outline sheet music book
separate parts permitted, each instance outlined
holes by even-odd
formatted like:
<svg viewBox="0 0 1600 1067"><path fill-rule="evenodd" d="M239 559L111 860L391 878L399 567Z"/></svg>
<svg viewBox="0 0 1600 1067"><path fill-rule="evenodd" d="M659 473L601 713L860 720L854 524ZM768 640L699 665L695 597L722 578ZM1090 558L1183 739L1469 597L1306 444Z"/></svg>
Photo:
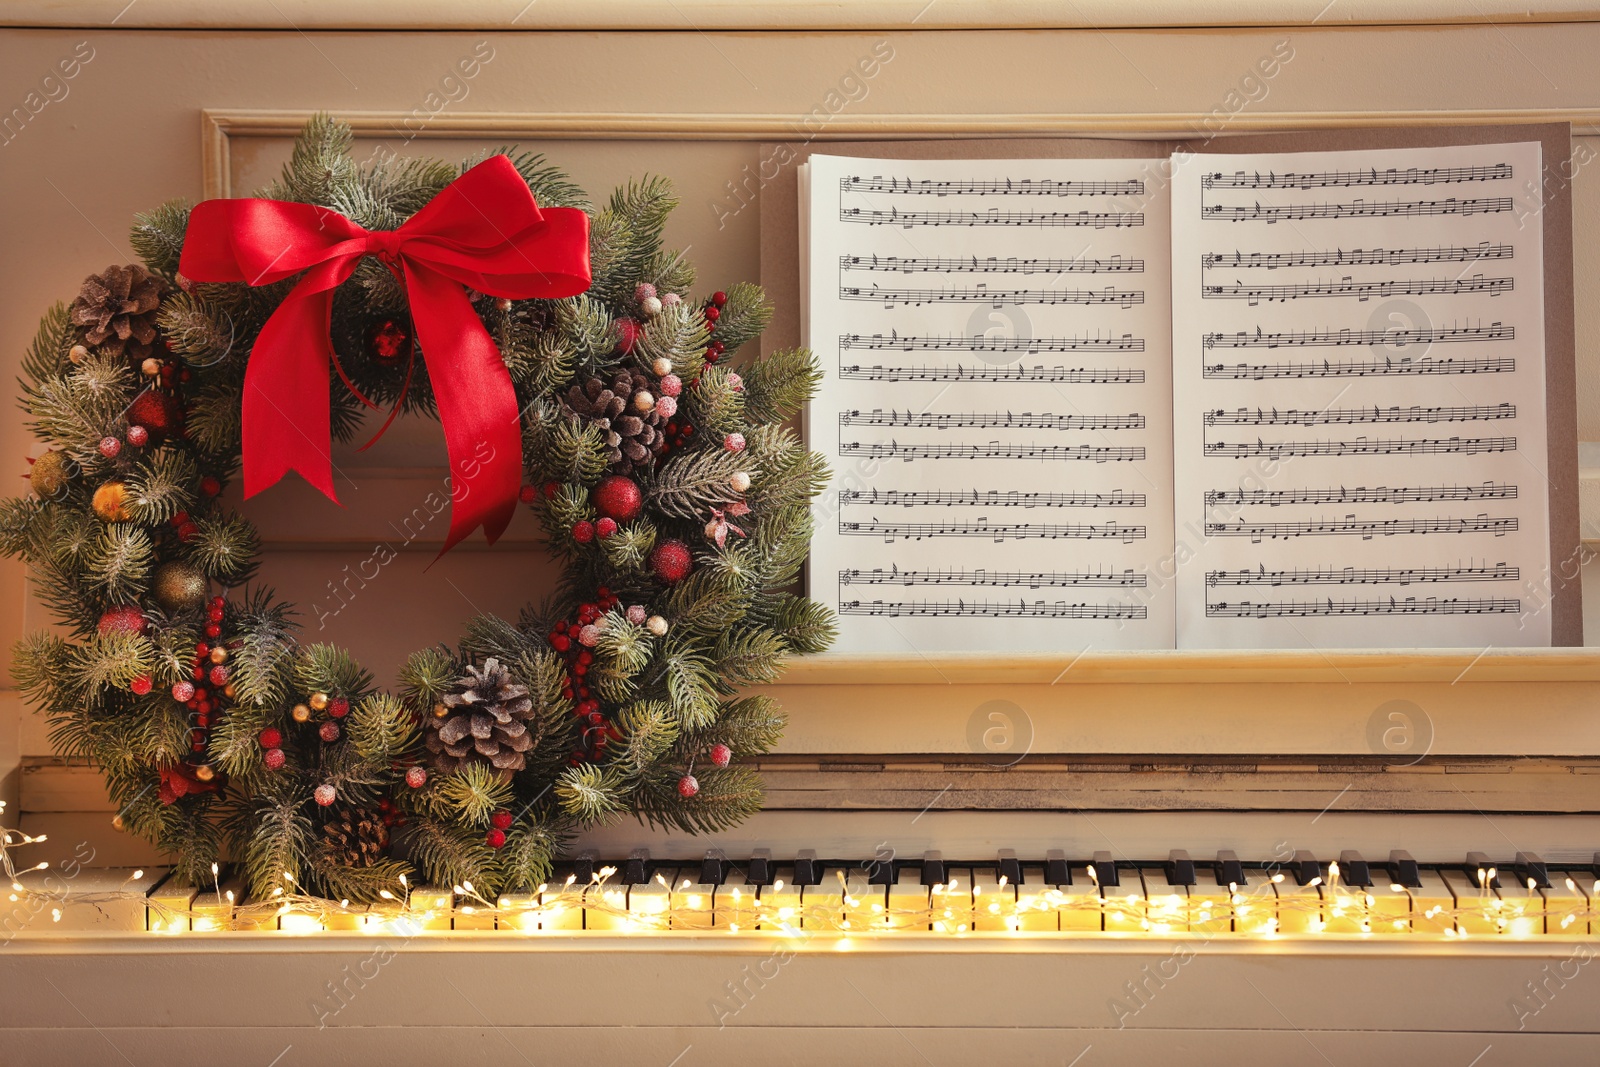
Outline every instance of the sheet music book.
<svg viewBox="0 0 1600 1067"><path fill-rule="evenodd" d="M841 648L863 651L1545 646L1553 639L1545 584L1551 568L1539 141L1445 147L1104 159L878 159L812 154L800 175L803 341L819 355L826 377L807 414L810 445L828 456L834 476L817 509L808 592L840 612Z"/></svg>

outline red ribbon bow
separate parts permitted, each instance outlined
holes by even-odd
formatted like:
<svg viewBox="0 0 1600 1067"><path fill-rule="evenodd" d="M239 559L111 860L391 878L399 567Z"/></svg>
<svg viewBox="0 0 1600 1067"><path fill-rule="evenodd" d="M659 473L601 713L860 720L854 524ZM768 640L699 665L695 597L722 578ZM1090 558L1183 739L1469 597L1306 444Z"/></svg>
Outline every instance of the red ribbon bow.
<svg viewBox="0 0 1600 1067"><path fill-rule="evenodd" d="M371 232L333 211L318 206L261 199L210 200L193 208L179 271L191 280L266 285L306 272L259 332L247 366L242 407L244 485L247 498L269 488L292 469L337 503L332 477L329 364L337 365L329 335L334 290L351 276L362 256L376 255L403 281L445 435L452 475L452 515L444 551L482 525L491 544L503 533L514 512L522 475L522 446L518 406L510 374L462 287L512 299L568 297L589 288L588 216L577 208L540 209L509 158L494 155L450 184L397 230Z"/></svg>

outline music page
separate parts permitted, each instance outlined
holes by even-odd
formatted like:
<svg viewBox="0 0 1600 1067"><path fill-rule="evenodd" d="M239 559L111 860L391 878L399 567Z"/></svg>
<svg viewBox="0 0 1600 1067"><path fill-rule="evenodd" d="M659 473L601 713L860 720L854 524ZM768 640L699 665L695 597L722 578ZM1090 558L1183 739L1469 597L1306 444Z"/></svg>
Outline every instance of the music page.
<svg viewBox="0 0 1600 1067"><path fill-rule="evenodd" d="M801 183L807 342L825 367L825 379L806 416L809 446L828 455L833 480L818 504L808 575L810 595L839 611L841 648L855 653L1167 648L1173 646L1170 235L1164 160L881 160L813 155Z"/></svg>
<svg viewBox="0 0 1600 1067"><path fill-rule="evenodd" d="M1176 169L1173 190L1174 435L1179 648L1535 646L1550 642L1550 620L1536 586L1549 571L1539 143L1358 152L1189 156Z"/></svg>

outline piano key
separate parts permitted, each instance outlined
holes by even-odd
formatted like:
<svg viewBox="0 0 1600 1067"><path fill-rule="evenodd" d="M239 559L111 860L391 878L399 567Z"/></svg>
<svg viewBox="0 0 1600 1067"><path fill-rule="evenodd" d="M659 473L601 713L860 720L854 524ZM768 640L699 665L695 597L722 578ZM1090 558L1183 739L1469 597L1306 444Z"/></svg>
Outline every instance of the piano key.
<svg viewBox="0 0 1600 1067"><path fill-rule="evenodd" d="M191 931L198 932L223 930L228 928L233 919L236 903L244 897L244 887L242 879L237 876L229 876L209 892L198 893L191 907L192 913L189 923ZM361 929L365 921L357 923L357 929Z"/></svg>
<svg viewBox="0 0 1600 1067"><path fill-rule="evenodd" d="M802 849L797 852L791 871L790 881L799 888L820 885L822 880L822 868L814 849Z"/></svg>
<svg viewBox="0 0 1600 1067"><path fill-rule="evenodd" d="M1496 922L1498 900L1492 887L1498 880L1491 875L1492 865L1485 860L1469 859L1470 874L1459 868L1443 868L1437 873L1451 891L1456 909L1455 926L1458 934L1473 935L1493 935L1500 932Z"/></svg>
<svg viewBox="0 0 1600 1067"><path fill-rule="evenodd" d="M1101 884L1100 888L1104 911L1103 928L1108 931L1127 933L1137 932L1145 928L1146 910L1142 880L1137 869L1126 871L1127 878L1118 877L1117 883L1112 885ZM1109 854L1096 853L1097 858L1103 854L1109 859Z"/></svg>
<svg viewBox="0 0 1600 1067"><path fill-rule="evenodd" d="M1324 911L1322 894L1325 878L1320 864L1310 852L1298 851L1289 865L1288 876L1281 872L1272 875L1271 883L1277 894L1277 920L1276 931L1281 934L1322 932L1326 925L1327 916Z"/></svg>
<svg viewBox="0 0 1600 1067"><path fill-rule="evenodd" d="M692 930L705 931L713 928L714 903L716 887L720 879L720 865L715 872L707 872L703 863L700 868L680 867L675 882L671 883L669 898L671 928L675 930ZM714 873L719 875L716 881L704 881L703 876L708 873Z"/></svg>
<svg viewBox="0 0 1600 1067"><path fill-rule="evenodd" d="M1017 912L1013 929L1022 933L1059 931L1060 923L1056 913L1056 904L1060 898L1058 886L1048 879L1051 874L1070 878L1070 872L1063 855L1058 868L1049 860L1043 872L1039 868L1025 869L1023 880L1015 887L1017 906Z"/></svg>
<svg viewBox="0 0 1600 1067"><path fill-rule="evenodd" d="M586 883L579 881L579 866L575 863L570 871L563 871L559 866L552 874L552 880L539 892L537 900L539 911L536 921L538 930L545 931L581 930L585 928L584 898L587 890L594 885L593 881ZM598 865L597 857L586 869L593 873Z"/></svg>
<svg viewBox="0 0 1600 1067"><path fill-rule="evenodd" d="M1498 888L1499 882L1497 865L1492 862L1484 852L1468 852L1463 871L1474 884L1486 889Z"/></svg>
<svg viewBox="0 0 1600 1067"><path fill-rule="evenodd" d="M744 873L747 884L758 887L772 885L774 868L770 849L760 848L752 851L750 859L745 869Z"/></svg>
<svg viewBox="0 0 1600 1067"><path fill-rule="evenodd" d="M1537 853L1518 851L1515 858L1515 868L1519 882L1525 884L1531 879L1534 883L1534 888L1548 888L1550 883L1546 864Z"/></svg>
<svg viewBox="0 0 1600 1067"><path fill-rule="evenodd" d="M1176 886L1192 886L1197 883L1195 865L1188 852L1181 849L1172 849L1165 867L1165 876L1167 883Z"/></svg>
<svg viewBox="0 0 1600 1067"><path fill-rule="evenodd" d="M896 865L892 858L875 858L865 862L869 884L883 886L893 886L897 880Z"/></svg>
<svg viewBox="0 0 1600 1067"><path fill-rule="evenodd" d="M1498 932L1514 937L1524 938L1543 934L1545 930L1543 914L1545 903L1536 881L1532 879L1522 882L1508 876L1494 892L1499 907L1496 922Z"/></svg>
<svg viewBox="0 0 1600 1067"><path fill-rule="evenodd" d="M930 889L930 906L933 920L932 928L935 932L963 934L971 931L973 922L972 869L965 867L946 867L943 872L948 881L933 885ZM929 876L925 871L924 880Z"/></svg>
<svg viewBox="0 0 1600 1067"><path fill-rule="evenodd" d="M650 864L645 867L646 880L628 883L626 907L628 922L624 929L660 930L668 928L672 894L672 885L678 868L670 864L655 866L652 874ZM638 873L638 868L633 866L632 873Z"/></svg>
<svg viewBox="0 0 1600 1067"><path fill-rule="evenodd" d="M1417 868L1414 874L1415 886L1407 886L1412 914L1411 927L1414 932L1437 934L1455 930L1455 924L1448 912L1455 907L1455 894L1437 870Z"/></svg>
<svg viewBox="0 0 1600 1067"><path fill-rule="evenodd" d="M746 873L735 866L729 866L722 881L715 888L713 896L713 929L737 931L752 930L756 928L759 887L748 884Z"/></svg>
<svg viewBox="0 0 1600 1067"><path fill-rule="evenodd" d="M1306 887L1322 884L1326 879L1326 873L1322 865L1310 850L1296 850L1289 868L1297 886Z"/></svg>
<svg viewBox="0 0 1600 1067"><path fill-rule="evenodd" d="M541 908L540 906L541 894L536 892L522 892L502 893L497 897L498 921L498 929L532 933L540 929Z"/></svg>
<svg viewBox="0 0 1600 1067"><path fill-rule="evenodd" d="M1206 865L1209 869L1204 872L1197 870L1195 883L1185 887L1189 900L1191 932L1212 935L1231 932L1233 928L1233 910L1232 893L1227 885L1216 885L1217 867ZM1249 891L1242 888L1241 893Z"/></svg>
<svg viewBox="0 0 1600 1067"><path fill-rule="evenodd" d="M146 896L146 930L156 933L168 933L187 932L191 927L190 912L198 894L196 887L186 879L175 873L169 875Z"/></svg>
<svg viewBox="0 0 1600 1067"><path fill-rule="evenodd" d="M975 867L971 869L972 930L979 932L1002 932L1011 929L1015 921L1017 897L1015 884L996 867Z"/></svg>
<svg viewBox="0 0 1600 1067"><path fill-rule="evenodd" d="M1022 866L1015 851L1011 849L1000 849L998 853L998 863L997 867L999 876L1004 878L1009 885L1016 886L1022 884L1023 880Z"/></svg>
<svg viewBox="0 0 1600 1067"><path fill-rule="evenodd" d="M1364 890L1368 903L1371 933L1385 935L1408 934L1412 932L1409 916L1413 907L1411 889L1397 881L1389 880L1380 876L1380 882Z"/></svg>
<svg viewBox="0 0 1600 1067"><path fill-rule="evenodd" d="M713 848L707 850L701 865L698 882L715 886L722 882L730 865L726 854L720 849Z"/></svg>
<svg viewBox="0 0 1600 1067"><path fill-rule="evenodd" d="M1355 934L1371 933L1372 906L1377 898L1369 892L1370 886L1345 884L1343 877L1343 863L1332 863L1329 868L1328 879L1321 885L1323 930L1328 933Z"/></svg>
<svg viewBox="0 0 1600 1067"><path fill-rule="evenodd" d="M1189 884L1172 880L1171 860L1166 868L1143 867L1138 870L1142 884L1144 899L1143 917L1148 929L1158 933L1177 932L1188 932L1191 927L1192 908L1189 896Z"/></svg>
<svg viewBox="0 0 1600 1067"><path fill-rule="evenodd" d="M1116 865L1109 851L1096 851L1093 856L1092 866L1097 882L1102 888L1119 886L1120 880Z"/></svg>
<svg viewBox="0 0 1600 1067"><path fill-rule="evenodd" d="M853 932L868 932L881 923L887 902L887 886L873 884L869 881L869 869L862 864L840 872L844 879L843 906L843 927Z"/></svg>
<svg viewBox="0 0 1600 1067"><path fill-rule="evenodd" d="M1545 932L1551 935L1580 936L1587 932L1596 932L1600 927L1584 917L1592 907L1594 883L1585 872L1562 870L1549 871L1550 888L1539 889L1546 908Z"/></svg>
<svg viewBox="0 0 1600 1067"><path fill-rule="evenodd" d="M1420 868L1409 852L1402 850L1392 850L1387 866L1391 881L1407 888L1417 888L1421 886L1419 875Z"/></svg>
<svg viewBox="0 0 1600 1067"><path fill-rule="evenodd" d="M1256 879L1252 885L1240 885L1233 895L1234 930L1241 933L1260 934L1276 933L1279 929L1277 885L1285 879L1279 871L1271 876Z"/></svg>
<svg viewBox="0 0 1600 1067"><path fill-rule="evenodd" d="M586 887L593 881L594 877L600 866L599 853L593 849L585 849L580 851L574 856L572 872L578 885Z"/></svg>
<svg viewBox="0 0 1600 1067"><path fill-rule="evenodd" d="M1221 886L1247 886L1247 877L1242 864L1233 850L1222 850L1217 853L1216 872L1217 883Z"/></svg>
<svg viewBox="0 0 1600 1067"><path fill-rule="evenodd" d="M410 916L423 931L450 931L455 896L453 888L436 886L420 886L412 889L409 895L409 906Z"/></svg>
<svg viewBox="0 0 1600 1067"><path fill-rule="evenodd" d="M920 865L906 865L898 871L896 882L887 888L887 912L883 926L893 929L931 929L928 913L931 903L931 887L923 885Z"/></svg>
<svg viewBox="0 0 1600 1067"><path fill-rule="evenodd" d="M1100 887L1089 875L1087 865L1071 865L1068 869L1073 881L1054 886L1056 903L1059 909L1060 930L1082 932L1103 930L1105 926L1103 919L1104 910Z"/></svg>
<svg viewBox="0 0 1600 1067"><path fill-rule="evenodd" d="M760 916L759 928L764 931L781 931L787 928L797 932L801 927L801 913L802 887L795 882L795 869L791 864L770 868L774 878L771 883L762 887L759 894Z"/></svg>
<svg viewBox="0 0 1600 1067"><path fill-rule="evenodd" d="M612 931L630 929L632 925L628 918L628 885L620 880L618 868L607 864L595 870L593 880L583 887L581 912L583 929L590 931Z"/></svg>
<svg viewBox="0 0 1600 1067"><path fill-rule="evenodd" d="M456 931L479 931L496 929L494 909L484 905L473 898L464 897L457 899L452 916L451 928Z"/></svg>
<svg viewBox="0 0 1600 1067"><path fill-rule="evenodd" d="M921 872L922 884L929 886L942 885L946 883L948 877L940 851L928 851L923 854Z"/></svg>
<svg viewBox="0 0 1600 1067"><path fill-rule="evenodd" d="M1049 849L1047 853L1044 875L1044 882L1051 885L1067 885L1072 883L1072 873L1063 849ZM1597 866L1600 866L1600 854L1597 854Z"/></svg>
<svg viewBox="0 0 1600 1067"><path fill-rule="evenodd" d="M1375 885L1370 866L1358 850L1348 849L1342 851L1338 862L1339 870L1339 881L1346 885L1357 888L1367 888Z"/></svg>
<svg viewBox="0 0 1600 1067"><path fill-rule="evenodd" d="M844 907L845 885L842 877L843 869L836 867L825 867L818 871L817 884L801 886L801 929L826 931L837 930L844 918Z"/></svg>
<svg viewBox="0 0 1600 1067"><path fill-rule="evenodd" d="M646 884L650 879L651 862L648 848L635 848L621 868L620 880L624 885Z"/></svg>

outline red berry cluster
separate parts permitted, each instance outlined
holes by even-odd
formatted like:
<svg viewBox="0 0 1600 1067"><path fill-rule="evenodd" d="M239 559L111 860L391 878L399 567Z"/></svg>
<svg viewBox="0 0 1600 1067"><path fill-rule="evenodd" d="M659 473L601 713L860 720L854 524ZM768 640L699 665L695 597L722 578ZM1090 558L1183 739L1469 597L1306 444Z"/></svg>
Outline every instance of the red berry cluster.
<svg viewBox="0 0 1600 1067"><path fill-rule="evenodd" d="M386 829L405 824L406 820L403 814L389 797L386 795L379 798L378 805L381 819ZM383 843L387 845L387 832Z"/></svg>
<svg viewBox="0 0 1600 1067"><path fill-rule="evenodd" d="M220 715L223 700L231 697L230 668L226 665L227 649L220 643L214 647L203 640L195 644L190 667L191 681L181 681L173 686L172 695L193 713L190 740L192 753L201 753L205 751L207 734L216 716ZM220 635L226 608L224 598L215 595L208 604L208 624L205 631L208 638L214 639Z"/></svg>
<svg viewBox="0 0 1600 1067"><path fill-rule="evenodd" d="M198 533L198 529L192 518L187 511L180 511L171 518L170 523L174 528L180 542L189 543Z"/></svg>
<svg viewBox="0 0 1600 1067"><path fill-rule="evenodd" d="M486 835L486 844L490 847L497 850L505 845L507 837L507 831L514 825L514 816L509 810L501 809L493 813L490 820L491 826Z"/></svg>
<svg viewBox="0 0 1600 1067"><path fill-rule="evenodd" d="M707 323L708 330L714 335L717 325L727 300L726 294L721 291L716 291L702 310ZM725 351L725 346L721 341L713 340L707 347L705 359L708 364L715 364Z"/></svg>
<svg viewBox="0 0 1600 1067"><path fill-rule="evenodd" d="M573 712L581 724L580 746L570 755L569 762L574 765L603 758L606 744L621 738L620 730L608 722L586 679L593 662L593 653L581 643L580 637L585 627L592 626L608 611L620 602L605 586L597 588L596 601L580 605L573 621L557 624L549 635L550 644L566 661L567 677L561 695L574 702Z"/></svg>

